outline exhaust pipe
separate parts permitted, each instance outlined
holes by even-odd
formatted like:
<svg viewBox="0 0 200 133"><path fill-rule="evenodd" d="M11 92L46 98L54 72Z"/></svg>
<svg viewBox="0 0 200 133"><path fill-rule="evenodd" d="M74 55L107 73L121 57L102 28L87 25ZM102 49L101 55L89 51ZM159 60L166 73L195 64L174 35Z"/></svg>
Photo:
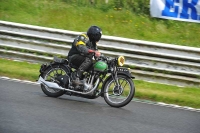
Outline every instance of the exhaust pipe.
<svg viewBox="0 0 200 133"><path fill-rule="evenodd" d="M64 88L58 85L57 83L46 81L40 76L38 80L38 83L42 84L47 87L51 89L57 89L65 91L67 91L80 94L87 95L94 91L97 87L97 85L98 85L100 80L99 79L98 77L97 82L95 85L91 90L87 92L83 92L75 91L70 89Z"/></svg>
<svg viewBox="0 0 200 133"><path fill-rule="evenodd" d="M64 90L64 88L63 88L56 83L51 82L47 81L45 81L40 75L39 81L38 79L38 83L43 84L43 85L49 87L47 88L57 89Z"/></svg>

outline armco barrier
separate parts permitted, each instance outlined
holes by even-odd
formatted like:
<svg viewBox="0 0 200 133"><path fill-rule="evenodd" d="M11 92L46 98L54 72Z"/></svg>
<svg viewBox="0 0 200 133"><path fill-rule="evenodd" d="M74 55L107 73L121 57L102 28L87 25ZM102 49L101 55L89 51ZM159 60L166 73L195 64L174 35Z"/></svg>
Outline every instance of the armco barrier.
<svg viewBox="0 0 200 133"><path fill-rule="evenodd" d="M132 72L136 79L151 81L155 82L171 84L183 86L200 86L200 48L187 47L161 43L152 42L130 39L118 37L107 36L103 35L101 40L98 45L98 46L102 54L109 56L114 57L121 55L125 56L126 60L126 65L132 68ZM3 21L0 21L0 56L15 59L25 60L37 62L46 62L52 60L52 56L56 54L66 56L71 46L73 39L83 32L78 32L35 26L16 23Z"/></svg>

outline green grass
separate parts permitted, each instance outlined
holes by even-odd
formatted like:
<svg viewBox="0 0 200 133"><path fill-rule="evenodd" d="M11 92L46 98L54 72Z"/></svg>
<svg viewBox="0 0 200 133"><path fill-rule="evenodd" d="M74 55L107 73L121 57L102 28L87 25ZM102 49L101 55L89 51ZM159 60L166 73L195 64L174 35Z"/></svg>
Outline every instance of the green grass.
<svg viewBox="0 0 200 133"><path fill-rule="evenodd" d="M181 45L196 47L200 47L200 27L198 23L193 23L177 21L154 18L150 18L149 13L141 13L137 11L133 12L127 5L122 6L122 8L115 8L120 6L119 0L107 5L103 1L97 0L98 4L94 6L88 4L88 0L48 0L33 0L29 1L25 0L0 0L0 20L16 22L27 24L36 25L61 29L76 31L80 31L85 32L89 26L94 25L100 26L103 30L103 34L106 35L117 36L129 38L136 39L151 41ZM141 2L137 0L135 3L139 6L138 3ZM148 8L148 5L144 6ZM149 3L147 0L146 4Z"/></svg>
<svg viewBox="0 0 200 133"><path fill-rule="evenodd" d="M144 99L159 102L163 102L171 104L175 104L183 106L187 106L196 108L200 108L200 89L196 88L182 87L180 87L169 85L160 84L152 83L147 82L138 80L134 80L135 85L136 89L135 98ZM0 76L6 76L11 78L15 78L25 80L35 81L38 79L40 64L32 64L25 62L20 62L4 59L0 59Z"/></svg>
<svg viewBox="0 0 200 133"><path fill-rule="evenodd" d="M25 80L36 81L37 77L38 79L40 64L32 64L25 62L8 60L4 59L0 59L0 76L7 76L13 78L15 78Z"/></svg>
<svg viewBox="0 0 200 133"><path fill-rule="evenodd" d="M155 83L151 83L143 81L137 81L136 79L135 84L137 89L136 90L136 97L144 99L148 99L150 100L162 102L171 104L175 104L183 106L188 106L198 108L200 107L200 100L199 93L200 95L200 90L199 88L191 87L180 87L169 85L159 84Z"/></svg>

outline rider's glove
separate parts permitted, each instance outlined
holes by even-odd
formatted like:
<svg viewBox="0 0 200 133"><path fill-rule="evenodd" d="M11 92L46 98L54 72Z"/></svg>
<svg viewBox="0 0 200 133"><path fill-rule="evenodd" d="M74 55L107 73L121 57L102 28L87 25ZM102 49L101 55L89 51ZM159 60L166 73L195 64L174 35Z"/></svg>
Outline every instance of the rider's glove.
<svg viewBox="0 0 200 133"><path fill-rule="evenodd" d="M95 57L100 57L101 55L102 54L98 51L95 51Z"/></svg>

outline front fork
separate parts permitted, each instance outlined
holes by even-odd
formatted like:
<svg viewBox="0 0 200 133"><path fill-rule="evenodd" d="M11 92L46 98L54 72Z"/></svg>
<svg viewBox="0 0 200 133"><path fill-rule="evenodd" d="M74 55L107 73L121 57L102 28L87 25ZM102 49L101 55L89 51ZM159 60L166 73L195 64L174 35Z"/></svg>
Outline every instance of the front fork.
<svg viewBox="0 0 200 133"><path fill-rule="evenodd" d="M115 83L115 87L113 89L113 94L117 96L120 96L123 92L123 88L122 88L120 83L119 82L117 74L117 71L112 74L112 78L114 79Z"/></svg>
<svg viewBox="0 0 200 133"><path fill-rule="evenodd" d="M118 73L117 69L115 66L113 73L112 74L112 78L113 78L115 82L115 86L113 90L114 94L122 95L120 94L123 93L124 89L124 87L127 85L125 84L123 88L122 85L124 82L124 80L120 83L118 79L118 75L117 77Z"/></svg>
<svg viewBox="0 0 200 133"><path fill-rule="evenodd" d="M113 78L115 82L115 87L116 85L118 89L120 86L118 79L117 73L116 69L117 71L117 68L115 66L112 74L112 78Z"/></svg>

